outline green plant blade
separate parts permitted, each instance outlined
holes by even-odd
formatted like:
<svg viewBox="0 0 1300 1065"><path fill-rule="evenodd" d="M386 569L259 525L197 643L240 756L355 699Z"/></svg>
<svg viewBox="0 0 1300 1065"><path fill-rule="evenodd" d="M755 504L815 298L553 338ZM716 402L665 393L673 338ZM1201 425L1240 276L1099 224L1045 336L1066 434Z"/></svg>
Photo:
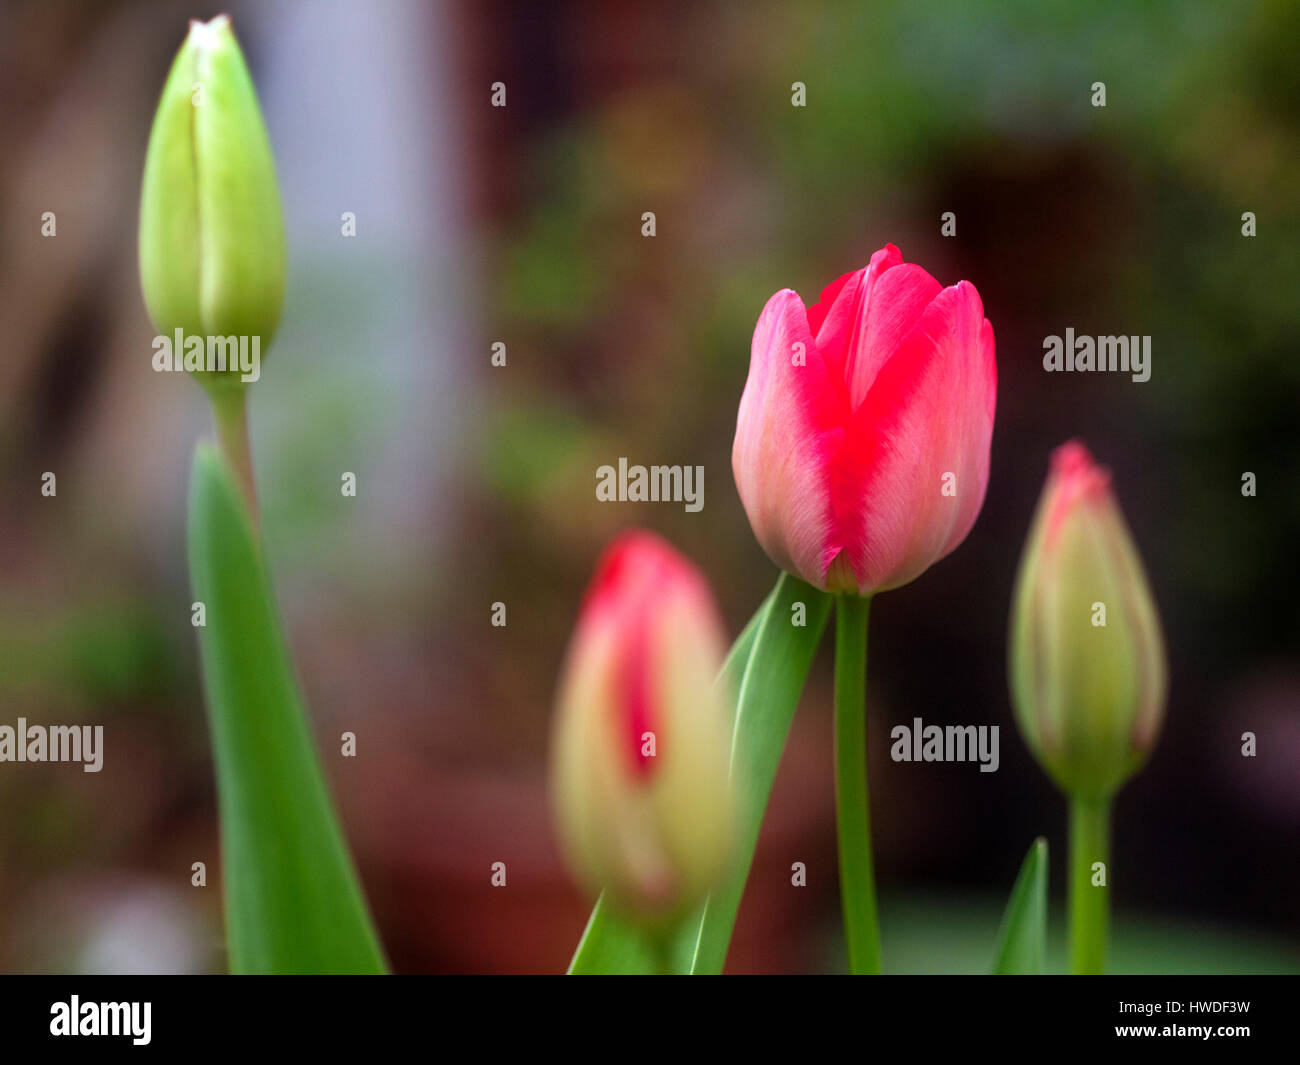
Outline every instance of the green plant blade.
<svg viewBox="0 0 1300 1065"><path fill-rule="evenodd" d="M690 969L691 973L721 973L757 843L766 806L797 705L830 612L833 597L788 574L781 575L755 632L753 648L737 691L730 773L740 801L735 865L729 879L707 899L696 937ZM803 625L794 624L796 604L803 604Z"/></svg>
<svg viewBox="0 0 1300 1065"><path fill-rule="evenodd" d="M1040 837L1033 842L1017 876L1001 925L992 972L997 975L1036 975L1044 972L1046 956L1048 849L1046 840Z"/></svg>
<svg viewBox="0 0 1300 1065"><path fill-rule="evenodd" d="M205 626L199 629L203 677L216 766L230 968L235 973L381 973L386 966L327 790L281 632L262 553L246 509L229 468L214 449L201 445L196 451L192 472L189 523L190 566L194 597L205 606Z"/></svg>
<svg viewBox="0 0 1300 1065"><path fill-rule="evenodd" d="M607 903L603 894L597 901L568 969L569 975L622 974L654 974L665 960L656 951L656 944L638 926L621 918ZM769 594L731 647L718 680L718 684L728 684L733 693L739 691L759 628L771 607L775 592ZM670 937L670 951L667 961L673 972L689 973L694 952L696 935L703 912L700 906ZM734 716L734 699L730 704Z"/></svg>
<svg viewBox="0 0 1300 1065"><path fill-rule="evenodd" d="M594 907L587 926L570 963L568 975L655 974L659 969L653 941L636 925L623 919L609 906L603 893Z"/></svg>
<svg viewBox="0 0 1300 1065"><path fill-rule="evenodd" d="M736 705L759 631L772 608L777 593L775 587L762 602L736 640L730 650L719 675L717 683L727 685L733 696L728 705L732 715L727 723L734 729Z"/></svg>

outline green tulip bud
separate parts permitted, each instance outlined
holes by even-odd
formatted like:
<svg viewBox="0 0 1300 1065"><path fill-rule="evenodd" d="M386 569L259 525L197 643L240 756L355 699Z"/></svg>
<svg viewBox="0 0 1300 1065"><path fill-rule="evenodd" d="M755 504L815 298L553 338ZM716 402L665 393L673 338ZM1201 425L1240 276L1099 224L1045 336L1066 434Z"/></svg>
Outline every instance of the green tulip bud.
<svg viewBox="0 0 1300 1065"><path fill-rule="evenodd" d="M1167 688L1166 656L1156 606L1140 559L1111 488L1109 472L1097 466L1082 443L1072 441L1057 449L1022 558L1013 600L1010 637L1010 690L1022 734L1039 761L1060 787L1074 796L1108 798L1141 766L1156 741L1163 718Z"/></svg>
<svg viewBox="0 0 1300 1065"><path fill-rule="evenodd" d="M179 329L189 338L229 337L254 339L263 352L274 335L282 305L285 277L285 235L274 163L255 89L227 16L221 16L208 23L193 22L166 81L151 132L143 177L139 238L141 283L150 315L160 333L170 338ZM196 374L208 389L239 387L241 374L204 369Z"/></svg>

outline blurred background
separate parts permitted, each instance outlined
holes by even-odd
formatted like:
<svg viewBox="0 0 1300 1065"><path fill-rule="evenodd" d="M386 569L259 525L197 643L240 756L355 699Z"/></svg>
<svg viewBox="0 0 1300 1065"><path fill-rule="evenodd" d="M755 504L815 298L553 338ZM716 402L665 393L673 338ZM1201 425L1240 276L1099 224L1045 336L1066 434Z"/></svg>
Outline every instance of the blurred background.
<svg viewBox="0 0 1300 1065"><path fill-rule="evenodd" d="M1117 970L1300 970L1300 677L1295 546L1300 537L1300 196L1300 4L1190 1L1107 6L1019 1L979 15L966 3L781 4L425 3L10 2L0 16L0 721L104 724L104 767L0 763L0 971L221 971L224 967L215 799L185 564L184 518L192 447L211 428L199 387L156 372L135 264L139 181L153 109L188 20L230 11L263 101L287 213L291 267L283 323L250 400L253 443L272 572L327 769L390 958L398 971L553 972L565 967L590 910L557 855L544 785L552 702L560 657L596 557L611 534L634 523L658 530L704 568L735 634L776 578L749 530L730 476L730 445L756 317L771 292L789 285L807 299L890 240L944 283L973 280L996 331L1001 386L988 500L967 544L916 582L874 604L869 673L870 769L886 970L960 971L987 967L1004 898L1033 836L1050 838L1054 904L1063 902L1066 807L1015 733L1005 684L1006 630L1012 577L1052 447L1077 434L1108 464L1161 605L1173 670L1166 729L1150 763L1116 801L1113 864ZM829 656L811 676L775 790L729 961L733 970L815 972L841 967L833 821ZM888 730L912 720L1001 726L1001 768L889 762ZM632 462L705 465L705 508L595 501L595 469L622 455ZM1043 373L1043 336L1078 333L1152 335L1152 377ZM357 733L358 757L338 758L341 731ZM807 863L808 888L790 888L790 862ZM208 863L208 887L191 887L191 862ZM341 472L357 473L357 498L340 496ZM508 887L488 883L494 861L507 862ZM1257 734L1258 756L1241 757L1242 732ZM493 602L507 603L507 627L490 626ZM506 84L507 107L490 107L492 83ZM57 473L57 496L40 495L43 472ZM1243 472L1257 474L1258 496L1241 496Z"/></svg>

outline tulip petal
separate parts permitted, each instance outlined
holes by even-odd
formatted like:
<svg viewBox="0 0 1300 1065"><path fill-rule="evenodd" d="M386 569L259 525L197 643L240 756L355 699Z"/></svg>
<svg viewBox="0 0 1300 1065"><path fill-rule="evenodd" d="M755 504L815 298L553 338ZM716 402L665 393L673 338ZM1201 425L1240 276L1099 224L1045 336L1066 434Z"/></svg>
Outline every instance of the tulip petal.
<svg viewBox="0 0 1300 1065"><path fill-rule="evenodd" d="M855 411L837 465L836 528L863 593L904 585L956 547L966 536L978 515L986 490L996 388L993 335L974 286L963 282L942 291L932 300L895 354L880 368L863 402ZM951 494L945 494L946 474L952 474Z"/></svg>
<svg viewBox="0 0 1300 1065"><path fill-rule="evenodd" d="M193 127L194 151L199 162L197 190L200 233L200 306L206 334L259 335L264 348L270 344L281 310L285 272L285 236L273 156L252 80L227 18L218 18L206 27L196 28L195 80L206 89L205 103L194 108Z"/></svg>
<svg viewBox="0 0 1300 1065"><path fill-rule="evenodd" d="M938 281L918 264L903 262L899 249L891 243L873 254L869 267L842 276L822 291L819 303L808 309L809 322L830 372L840 374L849 387L849 403L854 409L862 402L881 367L896 352L928 304L943 290Z"/></svg>
<svg viewBox="0 0 1300 1065"><path fill-rule="evenodd" d="M892 243L874 253L867 267L842 276L822 291L819 303L809 310L809 320L830 370L846 380L845 368L850 348L859 333L863 310L879 277L884 273L904 263L899 249Z"/></svg>
<svg viewBox="0 0 1300 1065"><path fill-rule="evenodd" d="M847 396L842 379L830 374L811 332L807 310L796 293L787 289L775 294L766 304L754 332L749 375L740 403L733 453L733 469L738 491L759 542L776 564L817 584L825 576L824 550L832 525L828 459L841 449L847 412Z"/></svg>
<svg viewBox="0 0 1300 1065"><path fill-rule="evenodd" d="M943 289L940 283L922 267L912 263L901 263L895 267L884 270L876 277L868 279L869 288L864 299L859 329L849 346L844 373L848 385L850 406L855 409L862 403L884 364L896 353L927 307Z"/></svg>
<svg viewBox="0 0 1300 1065"><path fill-rule="evenodd" d="M139 259L142 287L149 313L159 331L170 336L177 327L187 334L203 335L198 296L200 271L198 242L197 181L192 132L194 106L191 101L193 55L183 48L176 58L166 81L153 123L144 168L140 214Z"/></svg>
<svg viewBox="0 0 1300 1065"><path fill-rule="evenodd" d="M858 289L866 268L843 274L821 290L818 302L808 307L807 314L810 329L819 342L825 346L830 346L832 336L845 333L846 323L851 321ZM850 292L846 302L840 305L825 336L821 333L844 288L851 285Z"/></svg>

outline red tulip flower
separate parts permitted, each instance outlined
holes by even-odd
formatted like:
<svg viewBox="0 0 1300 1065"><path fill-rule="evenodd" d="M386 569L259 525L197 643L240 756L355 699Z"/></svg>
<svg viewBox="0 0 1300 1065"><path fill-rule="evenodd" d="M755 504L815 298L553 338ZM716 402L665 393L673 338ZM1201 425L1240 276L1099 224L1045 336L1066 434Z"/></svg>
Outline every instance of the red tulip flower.
<svg viewBox="0 0 1300 1065"><path fill-rule="evenodd" d="M775 293L763 310L754 332L748 381L741 399L733 453L733 471L742 502L758 541L776 564L824 591L869 595L908 583L961 544L977 517L986 491L996 394L994 336L976 289L966 280L945 289L922 267L905 262L892 243L873 255L869 266L841 277L822 291L820 302L808 308L792 289Z"/></svg>

